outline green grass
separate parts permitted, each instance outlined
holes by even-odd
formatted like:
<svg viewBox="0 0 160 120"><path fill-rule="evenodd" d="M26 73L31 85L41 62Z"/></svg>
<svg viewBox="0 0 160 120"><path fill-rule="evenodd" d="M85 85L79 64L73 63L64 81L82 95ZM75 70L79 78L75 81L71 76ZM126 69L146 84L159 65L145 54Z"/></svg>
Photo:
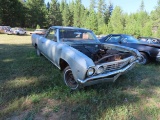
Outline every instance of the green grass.
<svg viewBox="0 0 160 120"><path fill-rule="evenodd" d="M137 65L135 68L123 75L114 83L97 84L78 91L71 92L65 85L63 81L63 76L61 72L43 56L41 57L36 56L35 51L31 44L30 36L21 36L0 34L0 119L5 120L26 120L43 119L66 120L87 120L147 120L156 120L160 119L160 73L159 75L160 67L160 63L151 63L145 66Z"/></svg>

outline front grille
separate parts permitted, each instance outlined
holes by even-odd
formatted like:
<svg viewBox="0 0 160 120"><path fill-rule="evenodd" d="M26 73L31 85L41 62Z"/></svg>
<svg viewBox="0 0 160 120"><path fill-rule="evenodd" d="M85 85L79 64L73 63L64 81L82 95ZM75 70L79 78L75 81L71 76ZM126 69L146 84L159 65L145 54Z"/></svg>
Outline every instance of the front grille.
<svg viewBox="0 0 160 120"><path fill-rule="evenodd" d="M122 68L127 66L130 62L130 60L134 57L132 56L129 57L118 61L108 62L110 63L105 63L102 65L104 68L106 72L111 71L118 70Z"/></svg>
<svg viewBox="0 0 160 120"><path fill-rule="evenodd" d="M112 64L105 66L106 70L104 71L111 71L123 68L124 67L129 63L129 61L123 62L124 61L120 62L117 62L119 63Z"/></svg>

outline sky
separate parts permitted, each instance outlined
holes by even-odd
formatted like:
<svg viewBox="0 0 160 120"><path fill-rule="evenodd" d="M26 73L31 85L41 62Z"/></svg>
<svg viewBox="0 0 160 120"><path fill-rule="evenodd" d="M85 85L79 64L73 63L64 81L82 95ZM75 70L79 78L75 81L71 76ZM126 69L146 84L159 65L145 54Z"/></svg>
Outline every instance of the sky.
<svg viewBox="0 0 160 120"><path fill-rule="evenodd" d="M113 4L114 8L116 6L120 6L123 11L123 12L128 13L133 13L138 12L136 11L140 9L141 1L141 0L105 0L107 5L109 4L109 1ZM158 0L143 0L144 2L144 6L146 11L149 13L153 10L156 8L154 7L158 5L157 4ZM82 5L83 3L85 7L89 7L90 1L91 0L82 0ZM46 3L52 1L50 0L45 0ZM73 1L71 0L65 0L68 2ZM62 0L58 0L59 2Z"/></svg>

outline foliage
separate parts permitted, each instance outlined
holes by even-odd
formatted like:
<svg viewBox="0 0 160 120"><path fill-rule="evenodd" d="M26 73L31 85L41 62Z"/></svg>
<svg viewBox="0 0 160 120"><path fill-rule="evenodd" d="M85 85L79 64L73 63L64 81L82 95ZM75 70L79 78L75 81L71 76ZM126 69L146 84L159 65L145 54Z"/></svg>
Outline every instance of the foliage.
<svg viewBox="0 0 160 120"><path fill-rule="evenodd" d="M157 5L153 11L150 14L145 11L145 5L143 0L141 0L141 3L137 12L128 14L123 12L119 6L114 7L110 0L108 6L104 0L90 0L90 4L89 8L85 7L80 0L71 0L69 3L65 0L61 0L61 3L57 0L53 0L45 4L44 0L11 0L13 1L7 0L0 0L0 25L9 25L14 27L17 26L35 28L38 24L42 28L47 28L53 25L74 26L87 28L93 30L96 34L119 33L123 33L130 34L136 36L152 36L159 37L160 19L159 17L160 13L160 0L157 1Z"/></svg>
<svg viewBox="0 0 160 120"><path fill-rule="evenodd" d="M37 23L36 29L40 29L40 27Z"/></svg>
<svg viewBox="0 0 160 120"><path fill-rule="evenodd" d="M27 0L26 5L28 9L27 14L28 12L27 16L27 20L28 20L26 24L28 26L32 26L30 27L35 28L38 23L41 27L44 26L45 22L45 17L47 10L46 6L44 2L44 0Z"/></svg>
<svg viewBox="0 0 160 120"><path fill-rule="evenodd" d="M123 19L124 21L122 11L120 7L116 6L112 13L112 14L109 21L112 28L112 33L123 33L124 28L122 27L124 27L123 23L124 23Z"/></svg>

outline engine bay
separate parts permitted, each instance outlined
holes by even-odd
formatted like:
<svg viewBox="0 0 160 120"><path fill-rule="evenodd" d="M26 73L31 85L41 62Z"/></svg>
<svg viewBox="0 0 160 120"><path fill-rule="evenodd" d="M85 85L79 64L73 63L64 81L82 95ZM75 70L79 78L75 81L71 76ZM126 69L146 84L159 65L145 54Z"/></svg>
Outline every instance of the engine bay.
<svg viewBox="0 0 160 120"><path fill-rule="evenodd" d="M72 47L73 47L86 55L94 61L96 65L97 64L107 62L122 60L123 59L131 56L133 55L129 52L125 52L119 51L115 49L106 49L103 45L99 44L75 44L77 45L72 45Z"/></svg>

